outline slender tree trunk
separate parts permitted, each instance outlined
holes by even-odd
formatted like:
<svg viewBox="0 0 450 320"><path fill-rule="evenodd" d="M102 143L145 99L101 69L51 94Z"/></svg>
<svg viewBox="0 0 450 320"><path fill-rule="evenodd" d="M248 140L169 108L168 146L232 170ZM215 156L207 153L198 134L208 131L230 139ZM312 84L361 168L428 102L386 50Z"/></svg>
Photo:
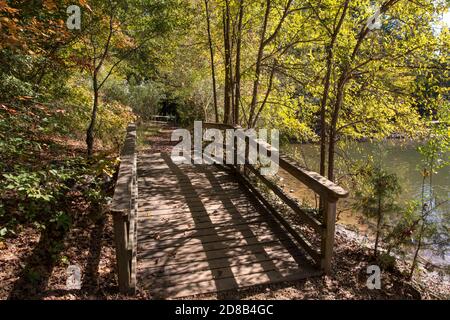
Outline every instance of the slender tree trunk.
<svg viewBox="0 0 450 320"><path fill-rule="evenodd" d="M235 93L234 100L235 98L234 107L234 112L233 116L234 120L234 124L239 124L239 109L241 93L240 90L240 71L241 51L242 29L242 23L244 10L243 5L244 7L244 0L240 0L238 25L237 36L236 56L235 61Z"/></svg>
<svg viewBox="0 0 450 320"><path fill-rule="evenodd" d="M94 96L93 107L89 126L87 130L86 135L87 152L89 157L93 155L94 137L94 128L95 128L97 112L99 100L99 91L101 87L108 78L112 71L114 67L117 63L111 68L109 72L100 83L98 77L99 73L108 54L112 38L114 31L113 25L114 9L112 9L109 19L109 33L103 51L101 55L98 59L98 65L97 62L97 56L95 44L91 38L93 49L93 68L92 75Z"/></svg>
<svg viewBox="0 0 450 320"><path fill-rule="evenodd" d="M335 147L337 140L337 124L341 107L342 107L345 93L345 85L347 81L347 72L348 71L344 70L338 82L337 91L337 95L335 103L330 126L329 131L328 161L328 179L334 182L334 169L335 151Z"/></svg>
<svg viewBox="0 0 450 320"><path fill-rule="evenodd" d="M232 79L231 74L232 62L230 48L230 29L229 6L229 2L230 1L226 0L226 6L223 12L223 29L224 37L225 59L225 75L224 98L224 123L230 124L232 121L232 112L231 108L232 104Z"/></svg>
<svg viewBox="0 0 450 320"><path fill-rule="evenodd" d="M378 197L378 213L376 231L376 236L374 250L374 256L377 257L378 253L378 248L380 233L381 226L382 220L381 201L381 197Z"/></svg>
<svg viewBox="0 0 450 320"><path fill-rule="evenodd" d="M426 222L426 217L431 210L431 205L425 209L427 202L425 199L425 189L426 177L425 173L422 182L421 199L422 205L421 212L421 216L422 224L419 233L419 237L417 246L414 255L410 272L409 279L412 279L415 269L417 265L418 256L422 246L423 239L423 235L425 230ZM432 179L434 167L433 165L434 157L432 154L431 159L427 158L428 163L431 163L430 167L429 180L430 196L430 200L432 197L432 183L433 179Z"/></svg>
<svg viewBox="0 0 450 320"><path fill-rule="evenodd" d="M422 221L422 224L419 233L419 237L418 242L414 255L410 272L409 277L409 279L412 279L415 269L417 265L418 255L421 249L422 245L423 233L424 233L425 225L425 221Z"/></svg>
<svg viewBox="0 0 450 320"><path fill-rule="evenodd" d="M329 91L331 82L331 76L333 64L334 54L334 47L341 28L347 12L349 3L350 0L347 0L344 4L343 11L340 18L338 23L332 35L330 43L326 49L327 53L326 66L326 72L324 82L324 89L321 101L320 116L320 173L323 177L325 175L326 167L326 125L326 108L329 95Z"/></svg>
<svg viewBox="0 0 450 320"><path fill-rule="evenodd" d="M328 179L334 181L334 161L336 138L336 128L339 117L339 113L343 103L343 99L345 94L345 86L348 80L350 69L351 71L351 66L355 59L358 54L362 44L365 39L370 32L367 26L364 26L361 30L357 38L356 44L350 56L349 60L344 67L340 77L338 81L337 90L337 94L332 116L331 125L329 129L330 134L329 137L328 162ZM380 8L381 15L387 11L401 0L388 0Z"/></svg>
<svg viewBox="0 0 450 320"><path fill-rule="evenodd" d="M97 111L98 107L99 94L98 83L97 75L98 74L94 73L93 80L93 85L94 95L93 106L90 123L86 133L86 137L87 151L89 157L93 155L94 137L94 130L96 122Z"/></svg>
<svg viewBox="0 0 450 320"><path fill-rule="evenodd" d="M329 51L327 59L327 69L325 79L324 90L321 104L320 115L320 174L325 177L326 163L326 106L328 98L329 92L331 74L332 60L332 56L333 56L331 47Z"/></svg>
<svg viewBox="0 0 450 320"><path fill-rule="evenodd" d="M259 85L261 69L261 65L265 44L265 38L268 21L269 16L271 8L271 1L267 0L266 5L266 9L265 13L262 27L261 31L260 42L258 50L255 68L255 76L253 84L252 100L251 100L249 116L248 122L248 126L251 127L252 125L257 102Z"/></svg>
<svg viewBox="0 0 450 320"><path fill-rule="evenodd" d="M271 9L272 0L266 0L266 8L264 16L263 23L261 30L261 35L255 67L255 75L253 85L253 89L248 120L248 126L251 127L256 121L255 117L256 107L258 103L258 93L260 81L261 71L261 64L263 59L264 51L265 47L275 39L284 22L286 18L290 12L289 10L294 0L288 0L286 4L281 18L276 26L274 31L266 38L266 34L269 17Z"/></svg>
<svg viewBox="0 0 450 320"><path fill-rule="evenodd" d="M263 100L260 106L258 111L255 116L254 119L253 124L252 122L251 127L256 127L257 121L259 117L267 102L269 96L271 92L273 84L273 79L277 62L275 60L272 67L269 78L268 87Z"/></svg>
<svg viewBox="0 0 450 320"><path fill-rule="evenodd" d="M210 16L208 4L208 0L204 0L205 4L206 17L207 27L208 39L210 55L212 84L213 90L213 100L215 115L215 122L218 123L219 121L217 98L216 83L215 70L214 53L212 40L210 24Z"/></svg>

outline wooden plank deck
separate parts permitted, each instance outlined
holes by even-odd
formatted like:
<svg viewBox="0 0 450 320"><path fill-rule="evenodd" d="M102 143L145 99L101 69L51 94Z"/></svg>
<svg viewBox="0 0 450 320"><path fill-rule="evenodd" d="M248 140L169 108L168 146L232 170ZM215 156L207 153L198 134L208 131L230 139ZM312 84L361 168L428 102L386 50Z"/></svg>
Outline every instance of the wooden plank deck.
<svg viewBox="0 0 450 320"><path fill-rule="evenodd" d="M311 264L286 231L261 207L250 197L232 174L215 166L209 165L178 165L172 161L168 153L142 154L138 160L138 217L137 280L138 286L149 291L155 298L174 298L284 281L296 280L320 274Z"/></svg>

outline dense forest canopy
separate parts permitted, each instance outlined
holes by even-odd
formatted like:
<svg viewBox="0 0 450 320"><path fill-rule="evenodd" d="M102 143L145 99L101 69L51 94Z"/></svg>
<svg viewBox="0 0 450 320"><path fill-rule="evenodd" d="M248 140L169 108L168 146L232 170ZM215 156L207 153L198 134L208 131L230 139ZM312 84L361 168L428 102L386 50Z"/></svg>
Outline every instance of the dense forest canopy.
<svg viewBox="0 0 450 320"><path fill-rule="evenodd" d="M161 111L163 104L176 103L176 110L172 110L184 124L201 119L240 124L247 127L266 126L279 128L285 137L322 142L321 174L325 174L326 163L330 163L328 177L333 178L334 144L342 136L354 138L383 138L395 132L412 135L419 133L423 121L445 119L448 102L448 54L450 37L448 27L438 28L442 23L442 15L448 8L448 1L436 0L418 1L230 1L79 1L81 28L73 31L66 27L68 1L42 1L2 1L2 54L2 102L8 102L17 98L44 103L59 101L58 109L65 110L70 118L78 109L79 120L67 122L88 128L87 143L91 153L95 134L99 134L107 122L97 118L97 113L112 113L115 108L130 107L143 118Z"/></svg>

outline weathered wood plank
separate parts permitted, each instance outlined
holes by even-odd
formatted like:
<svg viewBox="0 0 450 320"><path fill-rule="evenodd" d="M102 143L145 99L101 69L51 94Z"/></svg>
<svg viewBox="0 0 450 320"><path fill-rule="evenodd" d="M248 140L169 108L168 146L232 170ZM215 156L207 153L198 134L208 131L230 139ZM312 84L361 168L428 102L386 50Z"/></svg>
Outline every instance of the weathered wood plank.
<svg viewBox="0 0 450 320"><path fill-rule="evenodd" d="M218 254L224 254L227 252L235 252L235 254L241 254L250 253L254 252L255 248L263 248L264 246L273 244L277 243L281 243L282 239L276 239L274 240L268 240L260 241L257 243L247 244L249 243L243 243L231 244L228 246L217 244L204 247L203 246L191 247L186 246L184 247L171 248L164 250L154 252L146 251L145 248L141 248L138 251L138 257L142 259L143 258L154 258L156 259L168 256L173 256L186 255L192 253L203 253L208 252L210 255L212 250L220 253Z"/></svg>
<svg viewBox="0 0 450 320"><path fill-rule="evenodd" d="M156 272L148 272L154 270L148 270L148 269L141 273L141 277L145 277L147 284L156 287L168 287L182 284L189 285L195 283L211 280L217 281L221 279L232 278L236 278L236 276L242 276L256 274L265 274L272 278L278 279L286 276L294 272L303 271L294 260L288 261L280 261L264 260L266 261L253 262L248 264L244 264L228 266L227 265L217 268L209 268L205 270L200 270L195 272L177 273L166 275Z"/></svg>
<svg viewBox="0 0 450 320"><path fill-rule="evenodd" d="M150 214L158 215L156 214L160 213L164 213L169 209L175 212L186 210L190 210L192 212L197 212L214 213L214 211L227 211L240 208L245 210L248 203L248 201L245 197L237 200L230 200L231 203L225 203L214 201L207 203L200 202L186 203L181 202L173 204L168 208L158 208L148 207L146 203L141 204L141 208L140 211L150 211Z"/></svg>
<svg viewBox="0 0 450 320"><path fill-rule="evenodd" d="M194 227L190 228L180 228L176 230L171 228L167 230L159 232L151 232L150 230L146 234L145 232L141 233L139 240L155 239L160 241L180 238L181 236L188 237L199 237L213 235L226 235L230 233L238 232L242 233L249 230L257 233L266 232L271 232L270 222L263 220L259 217L257 217L259 220L251 222L243 222L240 224L226 224L221 227L217 227L214 225L209 228L198 229ZM141 228L142 232L144 230Z"/></svg>
<svg viewBox="0 0 450 320"><path fill-rule="evenodd" d="M264 250L260 252L256 252L251 254L245 254L238 256L231 256L219 257L214 259L205 257L203 260L197 261L184 260L170 261L156 263L151 260L144 260L140 266L144 273L164 275L191 273L198 271L217 269L226 266L232 266L245 265L267 261L275 261L275 265L279 263L278 261L289 261L296 262L296 259L304 259L304 256L300 252L296 255L292 255L282 247L278 247L277 250L273 251Z"/></svg>
<svg viewBox="0 0 450 320"><path fill-rule="evenodd" d="M302 270L294 271L290 274L283 277L271 271L267 272L256 273L249 275L236 275L231 278L220 279L219 281L211 280L193 283L176 285L169 287L153 288L151 291L155 297L162 298L176 298L194 295L231 290L248 287L256 285L261 285L280 282L299 280L318 275L321 273L313 270L312 270Z"/></svg>
<svg viewBox="0 0 450 320"><path fill-rule="evenodd" d="M331 270L331 264L333 253L335 232L336 210L336 202L327 202L325 210L325 219L324 219L326 231L322 238L321 247L322 256L321 265L323 269L326 274L330 274Z"/></svg>
<svg viewBox="0 0 450 320"><path fill-rule="evenodd" d="M181 233L169 239L161 239L152 237L140 238L142 245L147 250L173 248L173 246L182 243L182 247L193 246L193 247L202 246L206 251L208 244L213 244L217 242L227 244L225 245L242 244L257 244L259 241L281 239L286 239L284 234L273 233L268 229L261 226L262 230L257 232L253 230L247 229L237 231L229 230L224 232L212 234L198 235L194 232L185 234Z"/></svg>
<svg viewBox="0 0 450 320"><path fill-rule="evenodd" d="M299 250L291 237L273 218L260 208L234 176L220 168L213 166L175 165L167 155L154 155L140 160L139 177L140 194L138 216L139 225L138 244L138 271L140 286L148 289L152 295L170 298L213 291L218 291L251 285L302 278L316 272L303 252ZM207 288L212 282L214 286ZM153 162L155 169L152 173Z"/></svg>
<svg viewBox="0 0 450 320"><path fill-rule="evenodd" d="M158 196L153 197L154 202L147 202L147 208L152 210L152 208L156 209L162 207L171 207L171 203L176 204L180 203L189 205L198 204L202 204L206 205L210 203L216 203L225 202L222 200L231 200L235 201L242 200L246 200L245 194L235 191L231 192L225 193L214 193L192 194L188 196L183 196L168 195L162 194ZM142 203L145 205L145 202Z"/></svg>
<svg viewBox="0 0 450 320"><path fill-rule="evenodd" d="M279 164L281 168L282 168L298 179L308 187L317 193L326 197L335 199L344 198L348 196L348 192L341 187L317 173L312 171L307 170L303 168L294 160L286 156L280 156L279 160Z"/></svg>
<svg viewBox="0 0 450 320"><path fill-rule="evenodd" d="M176 232L184 232L194 230L200 231L204 229L223 230L237 228L244 228L245 225L256 225L268 221L266 218L262 217L256 212L252 212L251 215L241 218L236 218L228 214L210 217L202 217L202 219L194 219L191 217L185 217L177 219L161 218L149 220L141 220L140 230L143 234L148 233L153 234L152 230L164 234L172 234Z"/></svg>
<svg viewBox="0 0 450 320"><path fill-rule="evenodd" d="M179 219L190 218L196 218L196 223L204 222L210 218L214 218L218 224L221 219L227 220L230 218L244 218L248 216L252 216L259 213L252 206L247 207L239 206L229 207L224 210L224 206L218 206L220 205L203 208L191 208L187 207L180 208L175 211L172 209L160 209L151 211L143 209L143 210L139 212L140 220L143 220L153 218L162 220L164 219L168 221L179 218Z"/></svg>
<svg viewBox="0 0 450 320"><path fill-rule="evenodd" d="M312 171L307 170L301 167L296 161L289 157L284 155L279 154L279 166L288 172L300 181L319 194L335 199L344 198L348 196L348 192L341 187L317 173ZM267 155L271 155L272 150L272 146L266 142L259 140L255 140L257 147L260 151L264 151ZM209 123L203 123L203 128L216 128L221 130L232 129L236 129L238 128L228 125ZM279 152L278 150L274 150L274 152Z"/></svg>
<svg viewBox="0 0 450 320"><path fill-rule="evenodd" d="M135 161L136 157L135 153L136 137L136 126L133 124L128 127L124 145L121 154L121 163L111 205L111 211L129 211L132 193L133 176L135 168Z"/></svg>
<svg viewBox="0 0 450 320"><path fill-rule="evenodd" d="M187 183L186 184L182 184L178 182L168 183L164 183L164 185L157 188L152 187L158 184L162 184L162 182L159 182L148 180L144 182L149 185L142 185L141 188L143 190L147 193L147 192L151 195L156 192L178 192L178 193L182 192ZM234 182L226 182L222 183L218 183L210 184L206 183L201 185L192 184L197 187L199 192L206 192L210 190L213 191L218 191L218 189L223 188L224 190L228 190L239 189L239 185Z"/></svg>
<svg viewBox="0 0 450 320"><path fill-rule="evenodd" d="M173 255L171 254L161 255L157 257L153 256L149 256L142 253L140 257L140 265L144 264L147 266L155 266L153 267L184 264L189 264L197 262L208 261L216 259L227 258L234 259L234 258L248 255L265 254L271 255L275 252L279 253L287 251L291 252L294 248L294 252L296 247L294 243L288 244L284 244L279 241L272 241L257 245L251 245L244 247L240 247L230 248L226 250L209 250L207 256L205 251L193 252L182 254L177 254Z"/></svg>
<svg viewBox="0 0 450 320"><path fill-rule="evenodd" d="M177 176L173 174L160 174L152 176L153 175L147 175L144 179L144 184L150 185L154 182L163 182L170 186L175 186L189 184L193 184L199 186L219 186L236 183L227 176L219 177L215 176L216 180L214 181L208 181L205 176L204 172L198 172L192 174L192 178L190 179L185 178ZM190 178L191 176L189 173L188 175Z"/></svg>
<svg viewBox="0 0 450 320"><path fill-rule="evenodd" d="M166 242L159 245L153 241L150 242L140 241L140 249L150 255L155 254L155 255L175 251L179 254L189 252L191 252L221 250L226 250L227 248L240 247L262 244L266 242L281 240L290 240L289 236L282 234L268 234L261 236L255 236L235 238L233 239L216 237L218 238L211 237L209 240L204 241L194 238L186 238L184 243L182 238L178 241Z"/></svg>

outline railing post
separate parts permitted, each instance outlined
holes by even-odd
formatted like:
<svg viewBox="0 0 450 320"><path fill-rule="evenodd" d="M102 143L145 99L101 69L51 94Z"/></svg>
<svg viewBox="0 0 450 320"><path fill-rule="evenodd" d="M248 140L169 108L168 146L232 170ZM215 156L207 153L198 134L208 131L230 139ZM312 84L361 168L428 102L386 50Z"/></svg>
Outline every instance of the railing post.
<svg viewBox="0 0 450 320"><path fill-rule="evenodd" d="M123 211L113 211L114 236L116 251L116 256L118 271L118 276L119 288L120 292L124 293L128 293L130 289L129 284L131 273L129 260L128 245L128 237L127 226L128 222L127 215L125 215Z"/></svg>
<svg viewBox="0 0 450 320"><path fill-rule="evenodd" d="M332 260L334 243L335 231L336 212L336 208L337 200L326 199L323 214L323 221L324 231L322 235L321 248L321 254L322 258L321 263L321 267L326 275L331 273Z"/></svg>

